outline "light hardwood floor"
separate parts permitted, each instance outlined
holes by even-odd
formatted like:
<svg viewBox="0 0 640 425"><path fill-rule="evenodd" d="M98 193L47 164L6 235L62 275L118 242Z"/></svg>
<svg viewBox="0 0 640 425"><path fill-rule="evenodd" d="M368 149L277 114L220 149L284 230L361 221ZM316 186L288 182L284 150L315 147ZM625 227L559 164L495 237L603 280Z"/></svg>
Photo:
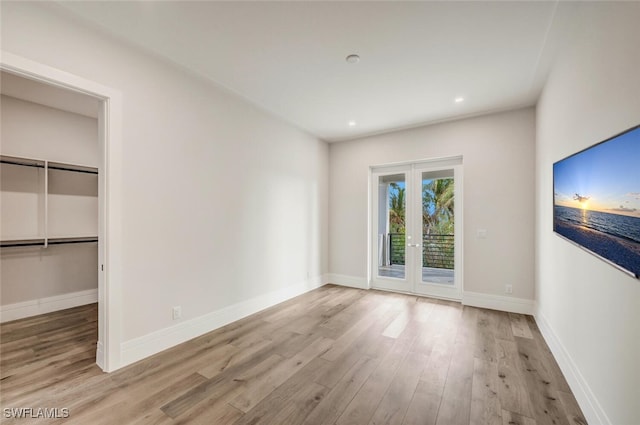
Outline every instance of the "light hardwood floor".
<svg viewBox="0 0 640 425"><path fill-rule="evenodd" d="M564 378L531 317L463 306L457 303L411 296L328 285L107 375L95 365L97 305L81 307L0 325L0 400L5 423L150 424L307 424L564 425L587 424ZM6 419L4 408L68 408L69 418L50 421L41 419Z"/></svg>

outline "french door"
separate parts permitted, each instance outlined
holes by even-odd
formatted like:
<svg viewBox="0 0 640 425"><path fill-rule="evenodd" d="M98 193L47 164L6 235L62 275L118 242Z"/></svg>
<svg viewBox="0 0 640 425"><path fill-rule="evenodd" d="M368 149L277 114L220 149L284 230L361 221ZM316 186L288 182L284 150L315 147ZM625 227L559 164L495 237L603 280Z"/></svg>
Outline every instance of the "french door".
<svg viewBox="0 0 640 425"><path fill-rule="evenodd" d="M371 181L371 242L371 287L376 288L457 300L461 299L462 287L462 169L460 157L372 168Z"/></svg>

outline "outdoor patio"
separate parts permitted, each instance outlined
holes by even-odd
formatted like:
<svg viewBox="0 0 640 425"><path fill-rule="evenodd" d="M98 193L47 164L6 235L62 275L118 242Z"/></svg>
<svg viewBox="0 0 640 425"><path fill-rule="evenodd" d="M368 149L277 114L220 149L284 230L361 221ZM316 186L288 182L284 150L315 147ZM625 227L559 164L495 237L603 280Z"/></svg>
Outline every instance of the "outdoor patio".
<svg viewBox="0 0 640 425"><path fill-rule="evenodd" d="M423 267L422 270L422 281L426 282L444 284L449 284L453 285L454 281L454 270L450 269ZM393 265L380 267L378 269L378 275L384 277L399 278L401 279L405 277L405 265L394 264Z"/></svg>

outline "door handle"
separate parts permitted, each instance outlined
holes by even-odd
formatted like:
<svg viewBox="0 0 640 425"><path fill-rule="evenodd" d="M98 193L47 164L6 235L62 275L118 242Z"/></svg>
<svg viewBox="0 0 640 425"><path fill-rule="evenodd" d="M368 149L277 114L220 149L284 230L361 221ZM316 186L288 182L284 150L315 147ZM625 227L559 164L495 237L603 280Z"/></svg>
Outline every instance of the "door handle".
<svg viewBox="0 0 640 425"><path fill-rule="evenodd" d="M408 247L420 247L420 244L407 244Z"/></svg>

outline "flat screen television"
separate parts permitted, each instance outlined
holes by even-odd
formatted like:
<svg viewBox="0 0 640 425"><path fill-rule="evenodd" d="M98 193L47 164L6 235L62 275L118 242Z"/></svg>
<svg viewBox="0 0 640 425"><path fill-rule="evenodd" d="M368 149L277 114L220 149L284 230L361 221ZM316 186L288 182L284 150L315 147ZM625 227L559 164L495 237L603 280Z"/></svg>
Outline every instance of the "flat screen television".
<svg viewBox="0 0 640 425"><path fill-rule="evenodd" d="M554 216L553 225L555 233L638 279L640 275L640 125L639 125L561 160L553 164Z"/></svg>

